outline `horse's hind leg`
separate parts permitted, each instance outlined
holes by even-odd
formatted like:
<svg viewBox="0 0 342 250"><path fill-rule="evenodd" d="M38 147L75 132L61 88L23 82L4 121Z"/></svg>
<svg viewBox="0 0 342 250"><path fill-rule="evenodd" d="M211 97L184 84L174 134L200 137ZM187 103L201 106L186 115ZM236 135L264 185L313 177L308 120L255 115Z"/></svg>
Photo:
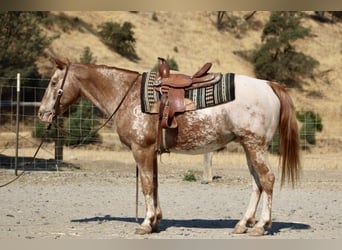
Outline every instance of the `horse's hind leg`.
<svg viewBox="0 0 342 250"><path fill-rule="evenodd" d="M262 189L260 184L258 181L257 174L252 164L252 163L249 152L246 148L245 150L246 156L248 166L251 174L252 180L252 191L248 207L243 217L236 225L233 231L234 234L239 234L246 233L248 229L247 230L247 225L254 225L255 223L255 215L257 208L261 195Z"/></svg>
<svg viewBox="0 0 342 250"><path fill-rule="evenodd" d="M149 148L132 148L133 154L136 161L138 165L140 172L141 184L143 193L145 198L146 212L145 217L143 222L140 226L136 231L137 234L145 234L150 233L158 229L158 221L162 218L162 214L159 203L158 190L158 183L157 160L157 156L153 146Z"/></svg>
<svg viewBox="0 0 342 250"><path fill-rule="evenodd" d="M271 216L272 202L273 186L275 178L273 173L271 173L268 166L267 151L267 145L261 140L254 138L251 140L247 140L241 142L245 150L248 164L250 172L252 176L252 192L249 204L247 209L243 217L237 224L234 229L233 233L245 233L247 230L246 224L255 224L255 215L260 198L263 194L264 197L262 210L260 220L254 226L250 234L255 236L264 235L264 227L266 224L271 225Z"/></svg>

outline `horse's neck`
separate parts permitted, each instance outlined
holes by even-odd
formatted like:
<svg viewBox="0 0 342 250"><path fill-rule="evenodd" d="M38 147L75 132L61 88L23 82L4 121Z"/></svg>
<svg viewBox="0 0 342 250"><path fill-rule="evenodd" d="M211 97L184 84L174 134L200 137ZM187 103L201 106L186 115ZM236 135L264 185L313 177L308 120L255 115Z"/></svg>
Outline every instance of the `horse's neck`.
<svg viewBox="0 0 342 250"><path fill-rule="evenodd" d="M136 72L127 71L114 68L95 67L89 75L89 77L87 80L87 84L83 86L81 93L103 112L107 115L111 115L117 107L137 77L138 73Z"/></svg>

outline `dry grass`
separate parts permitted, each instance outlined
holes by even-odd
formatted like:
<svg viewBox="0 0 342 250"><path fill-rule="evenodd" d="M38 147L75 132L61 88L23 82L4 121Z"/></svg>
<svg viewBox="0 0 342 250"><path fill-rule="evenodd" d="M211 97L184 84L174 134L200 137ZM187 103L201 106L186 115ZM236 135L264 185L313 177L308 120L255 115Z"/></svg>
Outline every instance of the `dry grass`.
<svg viewBox="0 0 342 250"><path fill-rule="evenodd" d="M70 30L64 34L59 28L48 30L50 35L59 33L60 37L53 41L51 48L59 57L66 57L74 61L78 60L82 54L84 47L89 46L98 63L110 65L141 71L149 71L157 61L157 56L174 57L181 71L191 73L195 71L203 64L208 61L213 63L212 72L232 72L254 76L252 65L239 56L234 52L254 49L260 42L261 28L249 31L241 35L240 39L230 32L219 32L215 27L215 12L156 12L159 21L152 21L152 12L143 12L133 13L124 11L86 12L63 12L72 18L77 17L90 24L95 31L98 25L106 21L121 22L128 21L135 25L136 49L137 53L141 59L136 64L108 49L97 36L86 30ZM303 92L291 88L290 93L294 100L297 110L311 110L317 112L322 116L324 128L322 133L317 133L318 145L312 149L311 153L304 153L305 167L322 168L340 168L342 145L342 106L341 102L342 92L342 84L340 78L342 71L341 43L342 39L342 24L318 23L306 17L303 25L310 27L315 37L297 42L296 46L319 61L320 65L312 78L303 80ZM231 153L214 158L214 165L245 166L245 161L242 153ZM180 156L173 155L169 156L163 156L163 161L175 161L180 164L196 165L201 169L202 157ZM111 161L113 156L119 161L126 158L116 154L131 154L127 152L100 151L94 153L94 160L110 157L107 161ZM83 151L65 149L66 160L82 158ZM267 21L270 12L258 11L253 18L262 23ZM44 57L39 61L39 65L42 70L51 70L52 65ZM105 136L107 145L116 140L115 135L111 137ZM50 153L45 152L43 157L52 158L53 148ZM272 165L277 166L276 158L271 156ZM11 140L2 136L2 143L7 143ZM237 15L243 15L247 12L233 12ZM35 146L31 146L32 150L28 149L28 157ZM25 154L26 149L22 149L21 153ZM8 150L15 150L10 145ZM127 157L129 161L133 158Z"/></svg>
<svg viewBox="0 0 342 250"><path fill-rule="evenodd" d="M233 34L229 32L219 32L215 27L216 16L214 12L156 12L158 21L151 20L153 12L143 12L133 13L124 11L84 12L69 11L63 13L71 17L77 17L90 24L96 30L99 24L107 21L120 22L128 21L135 25L134 29L136 40L136 50L141 60L136 63L124 58L106 47L97 36L87 31L74 30L66 33L56 30L62 35L52 43L52 49L61 57L66 57L72 60L79 60L85 46L89 46L97 60L97 64L105 64L142 71L149 71L157 61L158 56L173 57L179 65L181 71L191 73L195 71L203 64L208 61L213 62L212 72L232 72L254 76L252 65L238 56L235 52L254 49L259 44L262 28L249 30L239 39ZM305 53L309 54L319 61L320 65L313 78L303 79L304 85L304 91L291 90L297 110L311 110L319 113L323 117L324 131L318 134L318 139L337 138L342 140L342 108L341 104L342 86L340 78L342 71L341 47L342 35L342 24L317 23L309 18L304 18L304 25L311 28L315 37L297 42L297 46ZM263 24L268 20L269 12L265 11L258 11L253 18ZM246 15L246 11L235 11L234 14L239 16ZM42 68L47 63L43 58L39 64Z"/></svg>
<svg viewBox="0 0 342 250"><path fill-rule="evenodd" d="M134 159L130 151L121 151L88 149L72 148L65 147L64 152L64 161L70 163L78 165L84 170L90 170L94 171L99 170L105 170L116 169L117 166L131 166L132 170L135 165ZM170 154L164 154L159 158L161 171L168 172L191 169L197 171L203 171L203 157L200 155L189 155L172 153ZM342 169L342 155L338 152L333 153L326 153L322 154L314 153L302 153L302 164L304 171L312 169L318 170L331 169ZM244 153L240 152L217 152L213 158L213 166L214 172L218 169L223 170L231 168L245 168L248 172ZM50 159L54 157L53 153L54 151L52 144L48 144L40 151L37 158ZM30 148L21 148L19 151L21 157L32 157L37 147L32 147ZM269 161L272 168L275 172L278 168L279 159L277 155L269 154ZM9 148L2 151L1 154L8 155L15 155L15 148Z"/></svg>

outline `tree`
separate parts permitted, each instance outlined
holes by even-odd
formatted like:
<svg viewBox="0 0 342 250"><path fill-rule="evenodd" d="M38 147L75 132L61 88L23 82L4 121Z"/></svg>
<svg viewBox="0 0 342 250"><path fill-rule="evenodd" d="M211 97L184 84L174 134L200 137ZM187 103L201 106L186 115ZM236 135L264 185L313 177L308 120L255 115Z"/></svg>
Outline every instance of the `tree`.
<svg viewBox="0 0 342 250"><path fill-rule="evenodd" d="M105 22L99 26L100 29L99 34L107 45L121 55L131 60L135 61L139 59L138 55L137 55L134 47L136 41L134 37L134 30L133 32L134 25L129 22L125 22L121 25L115 22Z"/></svg>
<svg viewBox="0 0 342 250"><path fill-rule="evenodd" d="M39 26L36 15L30 12L10 11L5 12L0 12L0 77L14 77L19 72L21 73L21 77L26 78L39 78L40 76L35 62L40 55L42 55L43 51L49 44L49 39L43 34L42 30Z"/></svg>
<svg viewBox="0 0 342 250"><path fill-rule="evenodd" d="M85 64L89 64L87 63L94 64L96 63L96 58L93 57L93 54L88 46L84 48L83 53L80 59L80 63Z"/></svg>
<svg viewBox="0 0 342 250"><path fill-rule="evenodd" d="M261 37L262 43L260 47L255 50L252 57L252 61L254 64L254 70L257 77L260 78L281 82L289 86L295 86L300 87L300 77L306 77L311 75L314 68L320 63L310 56L295 50L294 41L312 36L309 28L306 28L301 25L302 14L298 12L280 11L282 12L273 12L265 26Z"/></svg>

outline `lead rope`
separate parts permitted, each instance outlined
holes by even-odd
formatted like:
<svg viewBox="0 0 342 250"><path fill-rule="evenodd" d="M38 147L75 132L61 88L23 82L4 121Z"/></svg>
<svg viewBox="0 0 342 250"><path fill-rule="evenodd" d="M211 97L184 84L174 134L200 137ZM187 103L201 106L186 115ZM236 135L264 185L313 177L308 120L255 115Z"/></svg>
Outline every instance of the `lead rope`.
<svg viewBox="0 0 342 250"><path fill-rule="evenodd" d="M37 149L36 150L34 155L32 161L25 165L30 165L34 162L39 151L41 147L44 142L45 138L47 137L48 131L49 131L51 127L51 123L50 123L47 128L43 137ZM23 168L22 172L13 179L10 181L4 184L0 185L0 188L2 188L10 184L18 179L25 174L26 170L24 165Z"/></svg>
<svg viewBox="0 0 342 250"><path fill-rule="evenodd" d="M139 172L138 165L136 165L136 209L135 213L136 211L136 215L135 217L137 223L138 221L138 209L139 193L138 194L139 186Z"/></svg>

